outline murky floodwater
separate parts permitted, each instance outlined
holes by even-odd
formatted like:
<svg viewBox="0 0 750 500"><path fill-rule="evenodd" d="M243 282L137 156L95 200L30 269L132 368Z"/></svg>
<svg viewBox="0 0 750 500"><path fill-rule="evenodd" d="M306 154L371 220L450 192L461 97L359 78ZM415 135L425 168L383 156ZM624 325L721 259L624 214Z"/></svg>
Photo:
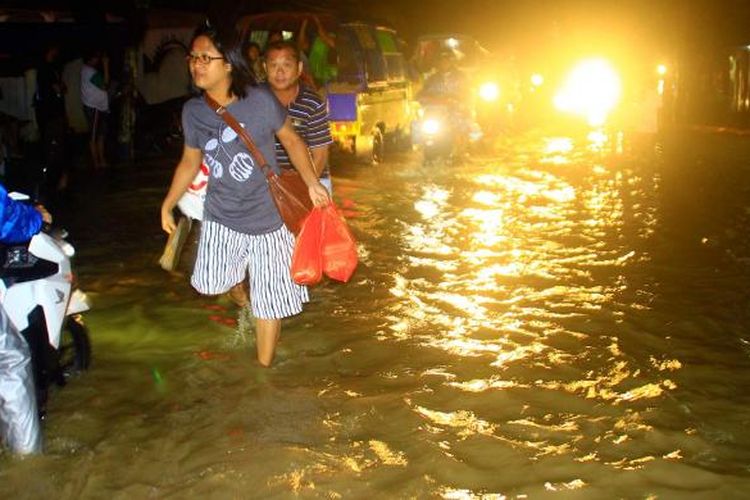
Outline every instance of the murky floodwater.
<svg viewBox="0 0 750 500"><path fill-rule="evenodd" d="M422 166L417 155L405 155L373 168L339 166L335 180L337 197L361 243L362 264L350 285L320 285L306 313L285 323L277 361L270 371L256 366L252 347L236 334L236 312L228 300L196 297L183 279L164 273L155 265L164 240L158 229L158 205L171 173L169 168L145 165L107 181L93 182L77 201L78 218L67 218L77 246L80 281L93 297L96 308L86 316L95 344L92 370L53 395L46 431L47 455L22 461L2 460L0 496L19 498L281 498L296 495L305 498L741 498L750 485L750 333L750 193L749 148L732 139L701 136L671 138L662 157L598 151L596 144L559 137L532 136L508 142L498 155L454 165Z"/></svg>

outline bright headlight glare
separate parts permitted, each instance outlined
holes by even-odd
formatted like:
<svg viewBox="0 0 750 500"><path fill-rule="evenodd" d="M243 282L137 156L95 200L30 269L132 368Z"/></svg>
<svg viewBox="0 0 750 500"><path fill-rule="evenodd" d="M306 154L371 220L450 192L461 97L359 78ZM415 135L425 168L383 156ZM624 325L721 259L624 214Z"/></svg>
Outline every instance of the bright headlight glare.
<svg viewBox="0 0 750 500"><path fill-rule="evenodd" d="M482 99L486 101L491 102L497 100L500 94L500 90L497 84L493 82L486 82L480 86L479 90L479 94Z"/></svg>
<svg viewBox="0 0 750 500"><path fill-rule="evenodd" d="M576 114L586 117L590 125L595 126L602 125L611 111L620 100L621 84L619 76L609 63L600 59L582 61L571 73L560 92L555 96L554 103L559 110Z"/></svg>
<svg viewBox="0 0 750 500"><path fill-rule="evenodd" d="M426 134L432 135L437 133L440 129L440 122L435 119L428 119L423 122L422 127L422 131Z"/></svg>

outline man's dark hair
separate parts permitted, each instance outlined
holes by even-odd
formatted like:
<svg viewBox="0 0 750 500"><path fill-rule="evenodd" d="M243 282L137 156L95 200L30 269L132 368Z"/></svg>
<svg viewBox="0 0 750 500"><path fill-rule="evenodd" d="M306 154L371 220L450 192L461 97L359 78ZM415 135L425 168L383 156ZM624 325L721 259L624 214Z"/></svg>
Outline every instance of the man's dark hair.
<svg viewBox="0 0 750 500"><path fill-rule="evenodd" d="M278 41L272 43L267 47L263 57L266 62L268 59L268 54L273 51L277 51L288 50L292 55L297 62L301 62L301 56L300 52L298 48L295 44L288 41Z"/></svg>
<svg viewBox="0 0 750 500"><path fill-rule="evenodd" d="M231 80L230 89L231 93L240 98L246 97L246 90L248 86L253 85L255 81L248 67L246 60L242 51L242 46L239 35L233 27L226 26L222 28L216 27L207 20L205 24L201 25L195 32L190 42L190 48L198 37L204 36L208 38L223 57L225 62L230 64L232 68L230 75Z"/></svg>

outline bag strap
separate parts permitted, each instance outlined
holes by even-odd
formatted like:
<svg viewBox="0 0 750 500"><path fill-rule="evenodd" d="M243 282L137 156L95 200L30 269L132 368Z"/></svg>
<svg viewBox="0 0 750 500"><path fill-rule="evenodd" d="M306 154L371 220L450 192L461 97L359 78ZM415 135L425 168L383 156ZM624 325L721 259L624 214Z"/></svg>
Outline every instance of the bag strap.
<svg viewBox="0 0 750 500"><path fill-rule="evenodd" d="M222 118L224 122L236 132L246 146L257 163L261 165L261 169L265 173L266 177L270 178L277 175L268 164L262 153L257 147L246 129L242 127L235 117L223 106L219 104L204 91L204 99L211 109Z"/></svg>

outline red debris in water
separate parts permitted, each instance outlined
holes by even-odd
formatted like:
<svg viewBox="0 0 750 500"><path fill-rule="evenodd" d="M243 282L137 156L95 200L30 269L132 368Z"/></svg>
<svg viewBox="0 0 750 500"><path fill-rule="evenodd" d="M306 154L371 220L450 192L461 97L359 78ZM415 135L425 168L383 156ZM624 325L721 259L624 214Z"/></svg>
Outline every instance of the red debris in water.
<svg viewBox="0 0 750 500"><path fill-rule="evenodd" d="M227 431L227 435L231 437L243 437L245 434L245 430L239 427L234 428L230 429Z"/></svg>
<svg viewBox="0 0 750 500"><path fill-rule="evenodd" d="M231 359L231 356L227 354L213 352L211 351L201 351L196 353L202 360L207 361L215 360L224 361Z"/></svg>
<svg viewBox="0 0 750 500"><path fill-rule="evenodd" d="M217 304L205 304L201 307L208 310L219 311L223 312L227 310L228 309L224 306Z"/></svg>
<svg viewBox="0 0 750 500"><path fill-rule="evenodd" d="M233 318L230 318L219 315L211 315L207 318L210 320L230 327L237 327L237 320Z"/></svg>

